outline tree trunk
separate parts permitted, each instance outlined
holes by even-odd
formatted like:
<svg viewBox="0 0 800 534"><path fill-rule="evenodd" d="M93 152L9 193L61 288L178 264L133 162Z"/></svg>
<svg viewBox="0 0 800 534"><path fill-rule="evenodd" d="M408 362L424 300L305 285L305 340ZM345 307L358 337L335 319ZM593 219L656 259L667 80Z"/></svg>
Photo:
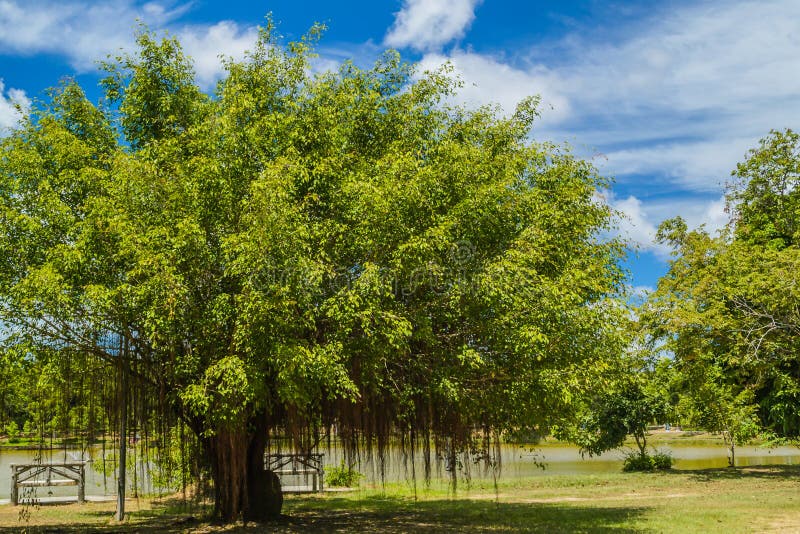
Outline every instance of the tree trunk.
<svg viewBox="0 0 800 534"><path fill-rule="evenodd" d="M128 406L127 373L124 363L120 358L120 406L119 410L120 426L119 434L118 479L117 507L115 517L117 521L123 521L125 517L126 480L127 460L126 456L127 446L127 426ZM121 344L123 349L119 357L127 356L127 341Z"/></svg>
<svg viewBox="0 0 800 534"><path fill-rule="evenodd" d="M733 437L731 433L729 440L730 438L729 445L729 467L735 467L735 442Z"/></svg>
<svg viewBox="0 0 800 534"><path fill-rule="evenodd" d="M641 429L634 432L635 441L639 450L640 456L643 458L647 456L647 448L646 429L642 430Z"/></svg>
<svg viewBox="0 0 800 534"><path fill-rule="evenodd" d="M728 463L729 467L735 467L735 443L733 435L730 431L723 431L722 433L724 442L725 442L728 448Z"/></svg>
<svg viewBox="0 0 800 534"><path fill-rule="evenodd" d="M247 478L248 488L248 504L244 511L244 520L257 522L275 519L280 516L283 502L283 497L280 480L275 473L266 469L264 455L267 438L265 429L253 436L248 448Z"/></svg>
<svg viewBox="0 0 800 534"><path fill-rule="evenodd" d="M242 430L228 429L220 429L208 442L208 450L215 490L215 514L225 522L232 522L241 519L245 521L262 521L274 519L280 516L283 500L278 476L264 468L264 452L266 444L266 430L262 429L252 434Z"/></svg>

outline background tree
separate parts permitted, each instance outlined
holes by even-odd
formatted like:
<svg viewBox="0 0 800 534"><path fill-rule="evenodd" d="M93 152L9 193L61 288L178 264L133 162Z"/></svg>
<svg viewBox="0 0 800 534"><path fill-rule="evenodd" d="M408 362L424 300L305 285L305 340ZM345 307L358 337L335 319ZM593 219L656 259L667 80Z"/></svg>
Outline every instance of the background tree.
<svg viewBox="0 0 800 534"><path fill-rule="evenodd" d="M702 429L720 434L728 450L728 465L735 468L736 447L756 437L761 428L756 412L752 389L737 387L713 361L700 364L696 362L686 368L673 385L680 388L681 393L677 408L677 412L684 425Z"/></svg>
<svg viewBox="0 0 800 534"><path fill-rule="evenodd" d="M565 438L579 446L583 454L596 455L622 447L628 436L633 436L638 449L637 453L642 460L648 459L647 444L647 434L648 426L663 420L668 410L666 399L655 374L652 364L648 361L629 355L622 368L618 368L611 376L611 384L597 392L592 396L574 425L560 430L561 437Z"/></svg>
<svg viewBox="0 0 800 534"><path fill-rule="evenodd" d="M152 409L140 411L167 422L174 413L195 433L214 482L217 513L226 520L270 517L279 512L281 499L275 476L263 470L264 450L285 434L297 451L307 452L334 429L348 452L375 451L382 462L390 439L424 455L429 476L431 459L478 451L488 454L501 432L524 428L542 433L572 412L598 371L621 352L623 308L611 302L621 286L620 243L599 237L612 218L608 207L595 201L597 189L608 184L591 166L558 147L529 141L537 100L524 100L508 118L492 107L468 110L446 104L457 85L444 71L417 74L390 51L367 71L345 62L338 71L313 75L308 63L319 27L298 43L280 44L270 24L242 62L226 61L227 72L211 99L194 86L191 64L176 41L139 33L139 53L106 63L106 107L94 107L75 83L66 83L34 108L22 128L3 140L0 162L0 317L43 349L53 344L91 355L112 366L121 364Z"/></svg>
<svg viewBox="0 0 800 534"><path fill-rule="evenodd" d="M737 442L755 433L755 420L763 429L786 438L796 438L800 430L800 398L797 387L800 371L797 356L799 294L796 282L800 257L796 218L800 206L797 188L800 165L800 141L796 133L788 131L771 133L734 172L727 198L731 221L719 236L713 237L703 230L689 231L681 219L667 221L659 228L659 239L676 247L669 271L645 306L643 314L654 338L666 341L666 347L674 353L677 372L684 377L688 395L686 402L696 407L695 415L710 430L718 430L728 437L732 453Z"/></svg>
<svg viewBox="0 0 800 534"><path fill-rule="evenodd" d="M10 427L19 430L23 429L25 423L30 417L30 408L28 398L33 381L33 374L30 365L23 359L16 356L12 351L0 351L0 381L3 385L0 389L0 433L11 435L5 429Z"/></svg>

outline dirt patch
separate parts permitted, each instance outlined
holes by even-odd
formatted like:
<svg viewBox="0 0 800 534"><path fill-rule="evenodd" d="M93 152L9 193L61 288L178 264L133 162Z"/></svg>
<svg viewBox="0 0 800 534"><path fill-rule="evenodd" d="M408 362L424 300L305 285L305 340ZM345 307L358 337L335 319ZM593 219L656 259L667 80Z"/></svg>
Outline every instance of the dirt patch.
<svg viewBox="0 0 800 534"><path fill-rule="evenodd" d="M781 471L780 469L774 467L766 466L761 466L757 467L743 467L739 468L742 472L747 473L775 473Z"/></svg>
<svg viewBox="0 0 800 534"><path fill-rule="evenodd" d="M577 502L593 500L588 498L578 497L572 497L566 496L564 497L543 498L537 499L530 499L514 500L514 502L518 503L535 504L533 503L540 504L556 503L567 502Z"/></svg>
<svg viewBox="0 0 800 534"><path fill-rule="evenodd" d="M621 494L585 497L572 496L568 495L553 497L542 497L516 498L512 495L501 494L497 496L493 494L479 494L470 496L468 500L498 500L510 503L533 504L551 504L577 502L620 501L644 499L675 499L691 497L699 497L702 495L695 493L665 493L667 494L645 492L641 493L633 492Z"/></svg>
<svg viewBox="0 0 800 534"><path fill-rule="evenodd" d="M791 514L777 519L773 518L768 525L764 525L763 530L759 530L763 527L758 527L759 531L764 532L798 533L800 533L800 513L795 514Z"/></svg>
<svg viewBox="0 0 800 534"><path fill-rule="evenodd" d="M652 494L648 493L627 493L616 497L601 497L597 500L611 500L626 499L655 498L659 499L664 498L673 498L696 497L700 494L680 493L661 494L659 493Z"/></svg>

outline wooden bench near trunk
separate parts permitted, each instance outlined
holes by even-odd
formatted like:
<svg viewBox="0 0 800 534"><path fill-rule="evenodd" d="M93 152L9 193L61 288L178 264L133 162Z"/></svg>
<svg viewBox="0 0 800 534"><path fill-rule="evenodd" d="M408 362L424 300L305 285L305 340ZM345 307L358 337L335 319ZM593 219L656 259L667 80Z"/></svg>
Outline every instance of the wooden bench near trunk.
<svg viewBox="0 0 800 534"><path fill-rule="evenodd" d="M85 502L85 462L54 463L10 464L12 473L11 480L11 501L12 505L18 505L20 500L19 489L33 487L78 486L78 503Z"/></svg>
<svg viewBox="0 0 800 534"><path fill-rule="evenodd" d="M323 485L324 471L322 465L323 454L266 454L265 459L265 466L268 470L272 471L281 478L282 488L283 493L300 493L323 492ZM293 476L311 478L311 484L299 485L285 485L283 478Z"/></svg>

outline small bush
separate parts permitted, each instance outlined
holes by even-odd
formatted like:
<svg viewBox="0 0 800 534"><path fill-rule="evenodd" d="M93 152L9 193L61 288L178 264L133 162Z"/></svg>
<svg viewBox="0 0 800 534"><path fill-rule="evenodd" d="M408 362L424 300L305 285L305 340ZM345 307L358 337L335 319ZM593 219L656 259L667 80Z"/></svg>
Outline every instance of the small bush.
<svg viewBox="0 0 800 534"><path fill-rule="evenodd" d="M343 460L340 465L327 468L325 471L325 481L328 486L335 487L353 487L358 485L360 480L365 476L351 467L353 466L346 466Z"/></svg>
<svg viewBox="0 0 800 534"><path fill-rule="evenodd" d="M668 470L672 468L673 460L671 454L667 451L654 451L651 457L653 469L658 470Z"/></svg>
<svg viewBox="0 0 800 534"><path fill-rule="evenodd" d="M652 459L648 454L643 455L636 451L626 454L623 465L623 472L645 471L649 471L653 470Z"/></svg>
<svg viewBox="0 0 800 534"><path fill-rule="evenodd" d="M5 431L8 437L8 443L13 444L20 442L19 436L20 432L17 423L14 421L12 421L5 426Z"/></svg>
<svg viewBox="0 0 800 534"><path fill-rule="evenodd" d="M632 451L626 454L623 465L623 472L636 472L660 470L666 470L671 469L673 461L671 454L666 451L654 451L652 455L646 453L643 455L637 451Z"/></svg>

